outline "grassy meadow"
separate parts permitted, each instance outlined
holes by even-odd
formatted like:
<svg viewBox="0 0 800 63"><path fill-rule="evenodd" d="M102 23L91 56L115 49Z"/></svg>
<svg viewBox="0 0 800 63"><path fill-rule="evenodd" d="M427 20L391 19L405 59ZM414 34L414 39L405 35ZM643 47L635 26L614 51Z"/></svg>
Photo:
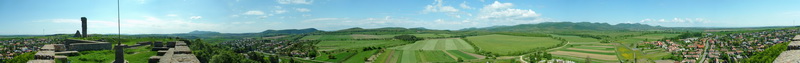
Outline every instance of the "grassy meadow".
<svg viewBox="0 0 800 63"><path fill-rule="evenodd" d="M483 51L494 53L502 55L509 55L513 53L522 53L538 48L546 48L548 47L559 46L557 45L563 42L549 37L530 37L518 36L502 35L494 34L492 35L486 35L478 36L466 37L466 39L476 46L480 48Z"/></svg>

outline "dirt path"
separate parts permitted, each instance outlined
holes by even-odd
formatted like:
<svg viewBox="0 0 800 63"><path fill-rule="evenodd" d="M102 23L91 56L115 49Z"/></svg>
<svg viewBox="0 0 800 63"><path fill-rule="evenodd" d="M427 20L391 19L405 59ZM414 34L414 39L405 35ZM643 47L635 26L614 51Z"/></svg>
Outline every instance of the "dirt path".
<svg viewBox="0 0 800 63"><path fill-rule="evenodd" d="M390 54L387 55L390 55L386 58L384 63L395 63L391 61L393 60L391 60L393 55L395 51L394 50L388 53Z"/></svg>
<svg viewBox="0 0 800 63"><path fill-rule="evenodd" d="M571 42L567 41L568 42L563 45L555 48L548 49L547 51L551 51L557 49L563 48L565 46L571 44L569 43Z"/></svg>
<svg viewBox="0 0 800 63"><path fill-rule="evenodd" d="M444 50L440 50L445 53L452 58L457 60L459 59L455 56ZM462 58L462 60L463 60L463 59Z"/></svg>
<svg viewBox="0 0 800 63"><path fill-rule="evenodd" d="M521 61L523 63L529 63L529 62L524 60L523 57L526 55L523 55L519 56L519 61Z"/></svg>
<svg viewBox="0 0 800 63"><path fill-rule="evenodd" d="M459 50L460 52L465 53L472 56L477 58L479 59L483 59L486 57L481 55L480 55L467 52L465 52L461 50Z"/></svg>

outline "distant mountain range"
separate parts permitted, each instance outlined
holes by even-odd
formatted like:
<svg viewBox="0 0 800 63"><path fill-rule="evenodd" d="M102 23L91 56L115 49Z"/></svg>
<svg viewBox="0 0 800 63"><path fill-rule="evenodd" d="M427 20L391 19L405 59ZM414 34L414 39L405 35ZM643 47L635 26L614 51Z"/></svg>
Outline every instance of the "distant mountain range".
<svg viewBox="0 0 800 63"><path fill-rule="evenodd" d="M510 26L497 26L481 28L472 28L460 29L463 31L624 31L645 30L659 30L670 29L670 28L658 26L653 26L644 24L634 23L633 24L629 23L624 23L613 25L606 23L602 23L580 22L543 22L545 23L531 24L522 24Z"/></svg>

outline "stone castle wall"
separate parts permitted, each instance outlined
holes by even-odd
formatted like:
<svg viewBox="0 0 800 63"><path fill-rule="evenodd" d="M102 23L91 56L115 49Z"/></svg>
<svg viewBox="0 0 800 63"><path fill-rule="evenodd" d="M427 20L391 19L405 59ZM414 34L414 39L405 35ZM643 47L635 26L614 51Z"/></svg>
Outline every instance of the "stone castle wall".
<svg viewBox="0 0 800 63"><path fill-rule="evenodd" d="M79 51L96 50L111 50L112 48L112 44L107 42L92 41L86 40L68 39L64 45L68 45L65 47L69 50L74 51Z"/></svg>

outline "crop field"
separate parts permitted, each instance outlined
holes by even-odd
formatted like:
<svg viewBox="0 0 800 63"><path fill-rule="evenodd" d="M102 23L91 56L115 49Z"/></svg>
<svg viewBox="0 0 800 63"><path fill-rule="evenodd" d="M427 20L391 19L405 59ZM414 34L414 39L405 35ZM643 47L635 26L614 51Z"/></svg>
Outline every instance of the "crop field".
<svg viewBox="0 0 800 63"><path fill-rule="evenodd" d="M349 35L312 35L310 36L306 36L300 39L301 40L335 40L348 39L352 39L354 38Z"/></svg>
<svg viewBox="0 0 800 63"><path fill-rule="evenodd" d="M360 34L351 34L353 35L349 35L354 39L369 39L384 38L393 38L394 36L398 36L396 35L374 35Z"/></svg>
<svg viewBox="0 0 800 63"><path fill-rule="evenodd" d="M648 34L646 35L631 37L629 37L629 38L618 41L619 42L627 45L628 44L641 43L639 42L646 41L653 41L662 39L671 37L675 37L681 34Z"/></svg>
<svg viewBox="0 0 800 63"><path fill-rule="evenodd" d="M520 36L500 35L495 34L493 35L489 35L477 36L467 37L466 39L470 41L482 50L488 52L497 53L501 55L506 55L517 52L522 52L530 50L537 48L542 48L556 46L562 42L558 40L553 39L549 37L526 37Z"/></svg>
<svg viewBox="0 0 800 63"><path fill-rule="evenodd" d="M433 39L418 41L416 43L395 47L389 49L406 50L455 50L470 51L474 51L474 48L465 41L458 38L449 38L447 39Z"/></svg>
<svg viewBox="0 0 800 63"><path fill-rule="evenodd" d="M343 62L344 63L364 63L364 61L378 51L376 50L369 50L371 51L366 51L360 52L354 55L348 59Z"/></svg>
<svg viewBox="0 0 800 63"><path fill-rule="evenodd" d="M605 44L571 44L567 47L561 48L551 52L548 52L558 57L570 58L572 58L567 60L580 61L584 61L586 57L588 57L595 60L592 61L599 62L616 62L617 58L615 48L613 45Z"/></svg>
<svg viewBox="0 0 800 63"><path fill-rule="evenodd" d="M570 42L581 43L599 43L600 41L601 40L591 38L587 38L578 36L562 35L553 35L551 36L558 37L562 38Z"/></svg>
<svg viewBox="0 0 800 63"><path fill-rule="evenodd" d="M398 40L349 40L337 41L330 40L326 41L322 41L314 46L319 47L319 49L317 50L325 51L343 49L358 49L366 47L379 47L395 45L400 45L405 44L410 42L406 42Z"/></svg>
<svg viewBox="0 0 800 63"><path fill-rule="evenodd" d="M344 61L345 60L352 56L353 55L358 53L352 52L342 52L340 53L336 53L328 54L322 53L315 58L315 60L325 61L334 62ZM329 55L333 56L333 58L329 58Z"/></svg>
<svg viewBox="0 0 800 63"><path fill-rule="evenodd" d="M474 48L463 40L456 38L448 38L446 39L431 39L419 41L414 43L401 46L394 47L387 49L387 51L379 55L376 62L383 63L409 63L430 62L456 62L458 58L462 58L464 60L472 60L477 58L467 53L461 51L474 51Z"/></svg>

